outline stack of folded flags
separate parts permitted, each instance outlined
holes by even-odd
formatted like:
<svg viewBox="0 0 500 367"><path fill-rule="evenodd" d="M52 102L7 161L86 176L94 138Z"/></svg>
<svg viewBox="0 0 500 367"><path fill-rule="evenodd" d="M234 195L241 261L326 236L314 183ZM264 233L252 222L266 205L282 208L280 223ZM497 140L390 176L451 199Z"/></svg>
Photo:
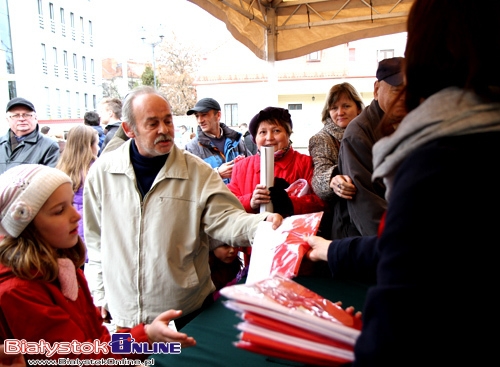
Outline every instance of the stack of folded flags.
<svg viewBox="0 0 500 367"><path fill-rule="evenodd" d="M354 358L353 348L362 326L361 320L348 313L339 306L288 278L279 275L250 284L239 284L226 287L221 290L221 295L225 297L224 305L237 313L243 321L236 326L241 332L235 346L242 349L272 357L321 366L339 366L345 363L352 362Z"/></svg>

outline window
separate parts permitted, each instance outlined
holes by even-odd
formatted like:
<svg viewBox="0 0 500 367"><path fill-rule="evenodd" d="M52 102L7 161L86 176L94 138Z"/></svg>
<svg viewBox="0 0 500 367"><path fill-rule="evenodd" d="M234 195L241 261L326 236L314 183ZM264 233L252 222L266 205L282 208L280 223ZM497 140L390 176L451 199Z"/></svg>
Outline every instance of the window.
<svg viewBox="0 0 500 367"><path fill-rule="evenodd" d="M49 3L49 12L50 20L53 21L54 21L55 18L54 13L54 7L53 3Z"/></svg>
<svg viewBox="0 0 500 367"><path fill-rule="evenodd" d="M311 53L307 55L307 62L319 62L321 59L321 51L317 51L312 53Z"/></svg>
<svg viewBox="0 0 500 367"><path fill-rule="evenodd" d="M228 126L237 126L239 125L238 120L238 105L236 104L225 104L224 106L224 110L225 124Z"/></svg>
<svg viewBox="0 0 500 367"><path fill-rule="evenodd" d="M83 79L86 84L87 82L87 75L86 71L87 67L86 62L86 57L84 56L82 56L82 67Z"/></svg>
<svg viewBox="0 0 500 367"><path fill-rule="evenodd" d="M77 55L75 54L73 54L73 66L74 80L77 81L78 81L78 74L77 59Z"/></svg>
<svg viewBox="0 0 500 367"><path fill-rule="evenodd" d="M64 74L66 79L69 79L69 71L68 58L68 54L66 50L64 50L63 52L63 56Z"/></svg>
<svg viewBox="0 0 500 367"><path fill-rule="evenodd" d="M91 59L90 64L91 70L91 74L92 84L96 85L95 84L95 72L94 59Z"/></svg>
<svg viewBox="0 0 500 367"><path fill-rule="evenodd" d="M72 117L71 110L71 94L69 90L66 90L66 102L67 114L68 118L70 118Z"/></svg>
<svg viewBox="0 0 500 367"><path fill-rule="evenodd" d="M42 70L44 74L47 74L47 61L46 48L45 44L42 43L41 45L42 61Z"/></svg>
<svg viewBox="0 0 500 367"><path fill-rule="evenodd" d="M61 100L60 89L56 88L55 90L56 106L57 118L61 118L62 116Z"/></svg>
<svg viewBox="0 0 500 367"><path fill-rule="evenodd" d="M65 16L64 9L62 8L60 8L60 14L61 32L63 37L66 37L66 30L65 25L66 27L65 20Z"/></svg>
<svg viewBox="0 0 500 367"><path fill-rule="evenodd" d="M54 33L55 33L55 19L54 8L53 3L49 3L49 10L50 22L51 32Z"/></svg>
<svg viewBox="0 0 500 367"><path fill-rule="evenodd" d="M51 119L50 118L52 117L51 112L51 110L50 105L51 107L50 98L50 91L48 87L44 87L45 100L46 112L47 118Z"/></svg>
<svg viewBox="0 0 500 367"><path fill-rule="evenodd" d="M58 59L58 55L57 48L55 47L53 47L53 58L54 70L54 74L57 78L59 75L59 70Z"/></svg>
<svg viewBox="0 0 500 367"><path fill-rule="evenodd" d="M288 109L289 111L296 110L302 110L302 104L288 104Z"/></svg>
<svg viewBox="0 0 500 367"><path fill-rule="evenodd" d="M79 118L80 118L81 114L80 105L80 94L79 92L75 92L74 109L74 110L76 113L76 117Z"/></svg>
<svg viewBox="0 0 500 367"><path fill-rule="evenodd" d="M383 50L378 50L378 61L380 61L389 58L393 58L394 56L394 49L387 49Z"/></svg>
<svg viewBox="0 0 500 367"><path fill-rule="evenodd" d="M89 21L88 24L88 37L90 46L93 46L93 36L92 21Z"/></svg>
<svg viewBox="0 0 500 367"><path fill-rule="evenodd" d="M76 39L75 22L74 17L74 13L72 12L70 12L70 20L71 34L72 40L74 40Z"/></svg>
<svg viewBox="0 0 500 367"><path fill-rule="evenodd" d="M84 21L83 17L80 17L80 22L81 38L81 43L84 44L85 42L85 32Z"/></svg>

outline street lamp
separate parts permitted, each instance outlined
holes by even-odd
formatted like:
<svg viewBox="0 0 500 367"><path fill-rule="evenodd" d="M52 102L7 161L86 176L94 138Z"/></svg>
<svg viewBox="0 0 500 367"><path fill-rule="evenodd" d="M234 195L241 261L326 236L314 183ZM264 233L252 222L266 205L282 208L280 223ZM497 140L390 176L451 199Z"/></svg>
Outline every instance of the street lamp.
<svg viewBox="0 0 500 367"><path fill-rule="evenodd" d="M152 49L152 62L153 68L154 88L156 89L157 84L156 83L156 75L155 56L155 47L163 41L164 35L161 34L157 37L159 37L159 40L154 41L150 42L146 42L146 38L145 36L141 37L141 38L144 44L145 43L151 45ZM144 32L144 27L143 30Z"/></svg>

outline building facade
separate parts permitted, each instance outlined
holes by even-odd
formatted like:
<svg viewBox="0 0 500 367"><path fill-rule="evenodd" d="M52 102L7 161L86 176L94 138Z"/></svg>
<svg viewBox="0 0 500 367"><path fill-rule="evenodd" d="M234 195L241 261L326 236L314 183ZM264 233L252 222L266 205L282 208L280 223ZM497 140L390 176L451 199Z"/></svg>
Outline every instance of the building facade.
<svg viewBox="0 0 500 367"><path fill-rule="evenodd" d="M239 42L231 39L212 53L204 57L195 83L198 98L211 97L217 100L223 109L222 120L229 126L237 127L241 123L250 121L253 116L265 107L276 106L288 109L292 116L294 134L291 137L294 147L303 152L307 152L308 141L310 137L322 128L321 113L328 91L333 85L344 82L349 82L356 88L367 105L372 101L376 70L379 61L386 58L403 56L406 44L406 32L360 40L337 46L293 59L277 61L273 64L260 59Z"/></svg>
<svg viewBox="0 0 500 367"><path fill-rule="evenodd" d="M94 0L0 0L0 100L3 106L13 97L23 97L33 102L36 108L39 120L62 120L81 119L86 111L94 110L102 95L101 79L102 73L102 63L95 44L92 4ZM3 119L0 119L0 133L4 132L8 127Z"/></svg>

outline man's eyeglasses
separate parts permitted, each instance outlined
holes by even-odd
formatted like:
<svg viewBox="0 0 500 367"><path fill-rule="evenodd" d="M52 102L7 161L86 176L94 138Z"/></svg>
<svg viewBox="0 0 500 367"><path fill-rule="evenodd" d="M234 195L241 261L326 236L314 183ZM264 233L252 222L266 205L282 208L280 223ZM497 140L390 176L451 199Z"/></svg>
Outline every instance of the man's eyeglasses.
<svg viewBox="0 0 500 367"><path fill-rule="evenodd" d="M24 113L22 114L15 114L8 117L13 120L27 119L31 119L34 115L33 113Z"/></svg>

